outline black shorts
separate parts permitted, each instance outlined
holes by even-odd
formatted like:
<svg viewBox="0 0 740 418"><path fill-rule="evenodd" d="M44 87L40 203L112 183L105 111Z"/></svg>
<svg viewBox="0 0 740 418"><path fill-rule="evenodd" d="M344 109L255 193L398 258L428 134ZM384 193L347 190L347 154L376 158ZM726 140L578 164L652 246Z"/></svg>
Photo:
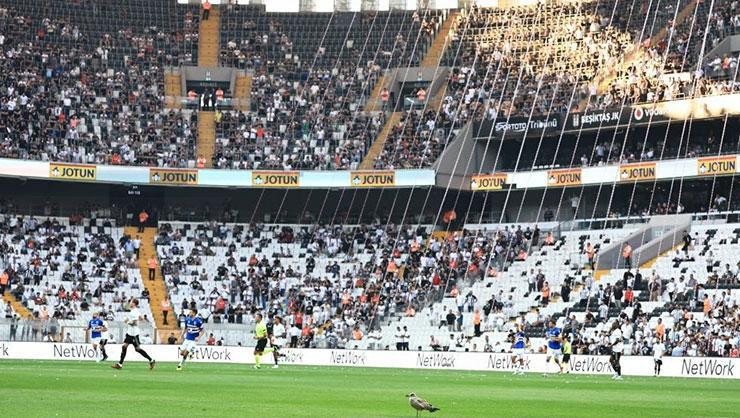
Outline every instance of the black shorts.
<svg viewBox="0 0 740 418"><path fill-rule="evenodd" d="M659 365L662 365L662 359L654 359L654 362Z"/></svg>
<svg viewBox="0 0 740 418"><path fill-rule="evenodd" d="M126 335L124 339L124 344L130 344L135 346L133 347L139 347L140 343L139 336L133 336L126 334Z"/></svg>
<svg viewBox="0 0 740 418"><path fill-rule="evenodd" d="M568 363L570 360L571 354L564 354L562 360L564 363Z"/></svg>
<svg viewBox="0 0 740 418"><path fill-rule="evenodd" d="M611 356L612 361L617 362L619 362L621 358L622 353L620 352L613 352L612 351Z"/></svg>
<svg viewBox="0 0 740 418"><path fill-rule="evenodd" d="M267 338L263 338L258 340L256 345L255 347L255 351L260 352L264 351L266 347L268 341Z"/></svg>

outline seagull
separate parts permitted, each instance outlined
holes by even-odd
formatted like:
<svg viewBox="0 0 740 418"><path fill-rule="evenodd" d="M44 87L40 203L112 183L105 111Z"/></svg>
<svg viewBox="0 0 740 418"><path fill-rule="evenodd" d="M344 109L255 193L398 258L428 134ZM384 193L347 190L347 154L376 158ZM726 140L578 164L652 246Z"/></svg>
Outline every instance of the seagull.
<svg viewBox="0 0 740 418"><path fill-rule="evenodd" d="M416 394L412 392L405 396L409 399L410 406L416 410L416 417L419 418L419 412L424 410L428 411L432 413L440 409L435 407L430 404L430 403L423 399L416 396Z"/></svg>

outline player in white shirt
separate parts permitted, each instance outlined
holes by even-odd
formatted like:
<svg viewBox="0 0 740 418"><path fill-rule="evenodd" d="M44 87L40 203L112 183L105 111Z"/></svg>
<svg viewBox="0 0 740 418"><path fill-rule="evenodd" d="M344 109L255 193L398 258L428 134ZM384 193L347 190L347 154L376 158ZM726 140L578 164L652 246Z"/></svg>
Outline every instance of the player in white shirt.
<svg viewBox="0 0 740 418"><path fill-rule="evenodd" d="M131 299L130 303L131 309L129 313L127 313L125 322L127 326L126 335L121 350L121 356L119 362L110 366L115 369L122 369L124 360L125 360L128 345L132 344L137 352L149 361L149 367L151 371L155 366L155 362L140 346L140 334L139 321L145 321L138 307L139 304L137 299Z"/></svg>
<svg viewBox="0 0 740 418"><path fill-rule="evenodd" d="M270 337L271 346L276 350L273 351L274 363L273 368L279 368L278 362L280 357L285 355L280 354L279 350L285 345L287 336L286 330L283 324L280 316L274 316Z"/></svg>
<svg viewBox="0 0 740 418"><path fill-rule="evenodd" d="M666 350L666 345L657 338L653 340L653 347L654 369L654 376L659 376L660 374L662 363L662 358Z"/></svg>
<svg viewBox="0 0 740 418"><path fill-rule="evenodd" d="M615 320L611 328L611 332L609 337L609 341L611 348L610 362L615 372L612 379L617 380L622 380L620 360L624 350L624 338L618 320Z"/></svg>

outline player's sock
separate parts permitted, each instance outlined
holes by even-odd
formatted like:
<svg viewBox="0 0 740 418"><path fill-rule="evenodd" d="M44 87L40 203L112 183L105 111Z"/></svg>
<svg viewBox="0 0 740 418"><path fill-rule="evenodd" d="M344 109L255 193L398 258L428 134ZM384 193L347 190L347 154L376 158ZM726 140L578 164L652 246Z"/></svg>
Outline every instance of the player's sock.
<svg viewBox="0 0 740 418"><path fill-rule="evenodd" d="M184 364L187 358L187 354L183 355L181 355L181 359L180 360L179 365L181 368Z"/></svg>
<svg viewBox="0 0 740 418"><path fill-rule="evenodd" d="M271 348L265 348L265 351L264 349L263 354L270 353L275 351L274 347L269 347Z"/></svg>
<svg viewBox="0 0 740 418"><path fill-rule="evenodd" d="M254 356L255 360L255 365L256 367L260 367L261 359L262 355L256 355Z"/></svg>
<svg viewBox="0 0 740 418"><path fill-rule="evenodd" d="M617 364L615 366L615 370L618 376L621 376L621 365Z"/></svg>
<svg viewBox="0 0 740 418"><path fill-rule="evenodd" d="M105 346L106 345L102 344L98 347L100 347L100 352L102 355L102 360L104 360L108 358L107 354L105 350Z"/></svg>
<svg viewBox="0 0 740 418"><path fill-rule="evenodd" d="M279 355L277 351L275 351L273 352L274 364L277 365L278 365L279 359Z"/></svg>
<svg viewBox="0 0 740 418"><path fill-rule="evenodd" d="M151 363L152 362L152 358L142 349L141 348L137 348L134 350L145 358Z"/></svg>
<svg viewBox="0 0 740 418"><path fill-rule="evenodd" d="M126 355L127 351L127 347L124 345L123 347L122 345L120 359L118 363L119 365L123 365Z"/></svg>

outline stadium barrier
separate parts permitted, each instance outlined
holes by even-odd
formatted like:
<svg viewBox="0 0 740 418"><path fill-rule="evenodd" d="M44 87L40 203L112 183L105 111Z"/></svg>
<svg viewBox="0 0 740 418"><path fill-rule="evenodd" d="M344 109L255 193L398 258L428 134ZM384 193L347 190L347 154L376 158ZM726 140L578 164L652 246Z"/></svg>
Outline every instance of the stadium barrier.
<svg viewBox="0 0 740 418"><path fill-rule="evenodd" d="M425 369L510 372L515 369L510 353L493 353L402 351L381 351L317 349L282 349L286 356L281 363L294 365ZM73 344L26 342L0 342L0 359L47 360L81 360L94 361L97 355L90 344ZM740 372L740 358L664 357L661 375L667 377L685 377L738 379ZM250 364L254 362L251 347L197 346L192 362L204 362ZM613 373L608 356L573 355L570 361L570 373L582 374L609 375ZM652 356L623 356L621 363L624 376L652 376L654 363ZM144 345L144 349L157 361L172 362L178 361L178 347L174 345ZM553 364L547 364L545 354L527 354L525 361L525 371L537 373L556 372L558 368ZM117 359L120 354L120 344L112 344L105 347L111 360ZM144 359L131 350L126 361L143 361ZM263 358L265 364L271 364L271 355Z"/></svg>
<svg viewBox="0 0 740 418"><path fill-rule="evenodd" d="M740 171L740 155L726 155L722 156L681 159L647 162L636 164L616 164L593 167L531 171L525 171L505 173L496 173L486 176L491 178L481 179L482 176L471 176L470 183L471 190L488 190L507 189L511 186L515 189L532 188L565 187L606 184L621 184L650 181L686 178L711 177L717 176L734 175ZM494 181L494 177L505 174L506 178L503 183ZM482 186L491 184L488 188Z"/></svg>
<svg viewBox="0 0 740 418"><path fill-rule="evenodd" d="M292 188L296 189L315 188L382 188L428 186L435 186L435 171L430 169L374 170L317 170L295 171L263 170L229 170L184 168L180 169L152 167L82 164L22 160L18 159L0 158L0 176L94 183L138 184L160 186L197 186L220 187L261 188Z"/></svg>
<svg viewBox="0 0 740 418"><path fill-rule="evenodd" d="M390 188L436 186L436 172L430 169L356 171L335 170L319 171L276 171L157 168L126 166L91 165L6 159L0 158L0 176L94 183L135 184L162 186L191 186L251 188L311 189L344 188ZM472 191L504 190L509 188L520 189L630 183L661 180L702 177L729 176L740 173L740 155L728 155L601 166L469 175L469 186Z"/></svg>

